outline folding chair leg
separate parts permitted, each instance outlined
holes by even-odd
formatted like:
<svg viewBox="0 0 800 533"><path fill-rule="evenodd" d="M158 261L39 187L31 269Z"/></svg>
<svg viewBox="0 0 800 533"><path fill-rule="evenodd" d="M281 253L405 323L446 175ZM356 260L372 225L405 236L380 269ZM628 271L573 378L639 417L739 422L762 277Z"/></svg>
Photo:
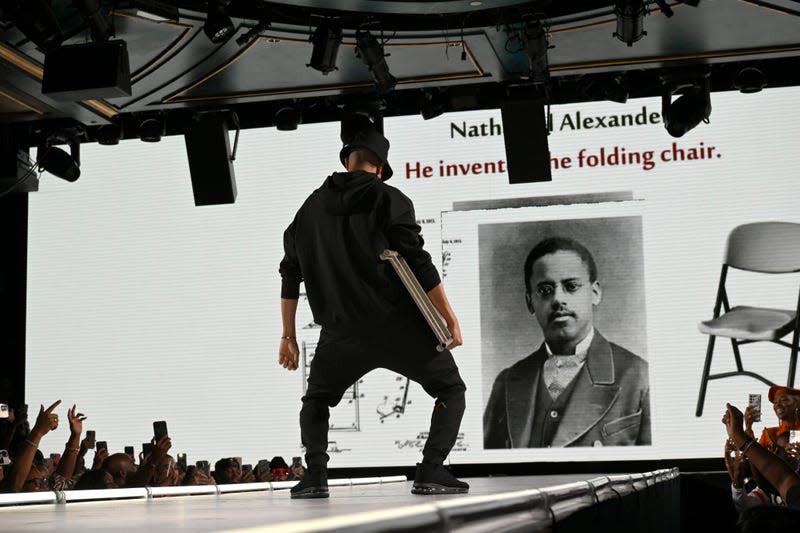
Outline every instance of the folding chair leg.
<svg viewBox="0 0 800 533"><path fill-rule="evenodd" d="M731 342L732 348L734 355L737 368L738 371L741 372L743 371L743 367L739 348L739 344L737 339L731 338Z"/></svg>
<svg viewBox="0 0 800 533"><path fill-rule="evenodd" d="M800 330L795 330L793 337L793 341L791 350L789 370L787 385L790 387L794 387L795 374L798 354L798 346L800 334Z"/></svg>
<svg viewBox="0 0 800 533"><path fill-rule="evenodd" d="M696 411L696 416L698 417L702 416L708 380L715 341L715 336L709 336L707 351L700 387L699 396Z"/></svg>

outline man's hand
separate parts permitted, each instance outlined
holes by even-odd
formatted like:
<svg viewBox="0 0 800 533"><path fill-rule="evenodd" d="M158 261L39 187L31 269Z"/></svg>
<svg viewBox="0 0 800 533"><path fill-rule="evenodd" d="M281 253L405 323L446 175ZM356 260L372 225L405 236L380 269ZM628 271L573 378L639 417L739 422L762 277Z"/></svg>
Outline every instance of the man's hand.
<svg viewBox="0 0 800 533"><path fill-rule="evenodd" d="M298 369L299 350L296 339L281 339L279 350L279 364L288 370L294 371Z"/></svg>
<svg viewBox="0 0 800 533"><path fill-rule="evenodd" d="M154 446L149 456L149 463L155 464L168 454L168 452L171 447L171 440L168 435L164 435L156 441L153 439Z"/></svg>
<svg viewBox="0 0 800 533"><path fill-rule="evenodd" d="M76 413L76 406L77 405L73 404L72 408L67 412L71 435L79 437L82 432L82 423L87 417L81 413Z"/></svg>
<svg viewBox="0 0 800 533"><path fill-rule="evenodd" d="M91 470L100 470L105 460L108 456L108 449L102 448L95 452L92 466Z"/></svg>
<svg viewBox="0 0 800 533"><path fill-rule="evenodd" d="M256 481L256 477L253 471L251 470L246 473L242 475L241 476L239 482L240 483L252 483Z"/></svg>
<svg viewBox="0 0 800 533"><path fill-rule="evenodd" d="M40 438L58 427L58 415L52 411L62 402L58 400L46 409L40 404L40 410L33 428L32 428L31 433Z"/></svg>
<svg viewBox="0 0 800 533"><path fill-rule="evenodd" d="M459 324L457 320L447 324L448 329L453 337L453 341L447 346L447 349L450 350L463 344L463 340Z"/></svg>

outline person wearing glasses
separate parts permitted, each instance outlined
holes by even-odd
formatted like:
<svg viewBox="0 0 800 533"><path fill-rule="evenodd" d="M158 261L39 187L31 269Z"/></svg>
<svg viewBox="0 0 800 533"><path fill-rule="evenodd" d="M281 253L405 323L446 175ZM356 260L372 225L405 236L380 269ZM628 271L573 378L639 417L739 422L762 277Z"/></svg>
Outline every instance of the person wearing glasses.
<svg viewBox="0 0 800 533"><path fill-rule="evenodd" d="M589 250L579 242L568 238L552 237L537 243L528 254L524 267L527 308L543 331L544 342L535 352L502 371L496 378L484 413L484 448L533 448L546 447L651 445L648 364L642 358L607 340L593 325L594 315L603 296L595 262Z"/></svg>

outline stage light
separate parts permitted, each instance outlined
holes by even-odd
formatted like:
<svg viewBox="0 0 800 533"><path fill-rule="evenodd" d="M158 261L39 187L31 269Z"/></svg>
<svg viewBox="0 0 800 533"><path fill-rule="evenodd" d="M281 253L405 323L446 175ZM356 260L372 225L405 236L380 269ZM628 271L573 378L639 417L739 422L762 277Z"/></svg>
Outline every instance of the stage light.
<svg viewBox="0 0 800 533"><path fill-rule="evenodd" d="M734 80L734 86L741 92L746 94L755 93L761 91L767 84L766 79L762 71L754 67L745 67L739 71Z"/></svg>
<svg viewBox="0 0 800 533"><path fill-rule="evenodd" d="M302 120L302 116L299 110L293 107L284 107L277 111L274 118L274 123L277 130L282 131L292 131L297 129Z"/></svg>
<svg viewBox="0 0 800 533"><path fill-rule="evenodd" d="M358 30L356 33L356 53L368 67L372 75L374 82L379 93L384 93L394 88L397 82L390 72L385 59L384 48L370 32L365 30Z"/></svg>
<svg viewBox="0 0 800 533"><path fill-rule="evenodd" d="M147 142L159 142L164 134L165 132L165 126L161 120L153 118L149 118L142 121L139 126L139 136L142 141Z"/></svg>
<svg viewBox="0 0 800 533"><path fill-rule="evenodd" d="M98 144L103 145L117 145L122 137L122 129L120 125L114 124L107 124L99 127L97 130L96 136Z"/></svg>
<svg viewBox="0 0 800 533"><path fill-rule="evenodd" d="M100 0L73 0L73 3L90 26L92 39L96 42L104 42L114 33L110 15L107 11L102 8Z"/></svg>
<svg viewBox="0 0 800 533"><path fill-rule="evenodd" d="M644 0L616 0L614 11L616 16L617 28L613 35L623 42L630 46L635 42L641 39L646 33L643 28L643 20L645 12Z"/></svg>
<svg viewBox="0 0 800 533"><path fill-rule="evenodd" d="M208 38L214 43L218 44L227 41L233 34L235 28L227 12L228 0L208 0L207 17L203 29Z"/></svg>
<svg viewBox="0 0 800 533"><path fill-rule="evenodd" d="M309 39L313 45L311 60L307 65L321 72L325 75L337 69L336 65L339 48L342 41L342 29L338 26L327 23L323 23L317 28Z"/></svg>
<svg viewBox="0 0 800 533"><path fill-rule="evenodd" d="M528 60L529 66L529 77L535 83L546 83L549 78L549 68L547 55L548 45L547 37L545 29L541 20L530 20L526 22L521 37Z"/></svg>
<svg viewBox="0 0 800 533"><path fill-rule="evenodd" d="M70 182L76 181L80 176L79 158L78 151L79 144L70 144L72 155L66 153L64 150L54 146L41 147L37 154L37 164L44 170L55 176Z"/></svg>
<svg viewBox="0 0 800 533"><path fill-rule="evenodd" d="M236 41L237 45L242 46L248 44L254 40L264 31L272 24L267 18L261 18L258 23L244 34L237 38Z"/></svg>
<svg viewBox="0 0 800 533"><path fill-rule="evenodd" d="M695 127L702 121L707 123L711 112L710 89L710 81L707 76L702 79L684 83L674 84L666 89L662 97L662 119L669 134L674 137L680 137ZM684 93L672 103L672 96L678 89L685 89Z"/></svg>
<svg viewBox="0 0 800 533"><path fill-rule="evenodd" d="M15 25L27 38L43 51L47 51L59 46L64 41L64 35L49 2L45 0L17 0L16 2L10 3Z"/></svg>

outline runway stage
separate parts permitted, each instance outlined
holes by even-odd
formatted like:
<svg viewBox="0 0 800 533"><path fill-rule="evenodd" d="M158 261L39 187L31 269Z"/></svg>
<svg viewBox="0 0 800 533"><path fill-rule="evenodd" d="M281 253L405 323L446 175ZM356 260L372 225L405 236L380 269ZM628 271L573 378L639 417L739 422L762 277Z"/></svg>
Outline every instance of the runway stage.
<svg viewBox="0 0 800 533"><path fill-rule="evenodd" d="M253 533L264 532L349 531L507 531L512 523L526 522L530 526L539 523L546 527L561 515L605 500L652 487L660 481L677 477L677 470L665 470L643 474L603 476L598 474L475 478L467 479L471 487L468 495L419 496L410 494L412 482L401 477L337 480L337 487L332 479L330 498L317 500L290 500L288 488L292 483L259 484L262 490L241 492L247 485L207 487L213 494L166 496L170 489L116 489L131 499L122 500L74 501L77 496L87 495L91 492L107 494L115 491L71 491L59 494L51 492L35 496L48 502L10 506L10 499L27 495L4 494L0 503L0 531L32 533L56 531L65 532L111 531L115 533L172 531Z"/></svg>

